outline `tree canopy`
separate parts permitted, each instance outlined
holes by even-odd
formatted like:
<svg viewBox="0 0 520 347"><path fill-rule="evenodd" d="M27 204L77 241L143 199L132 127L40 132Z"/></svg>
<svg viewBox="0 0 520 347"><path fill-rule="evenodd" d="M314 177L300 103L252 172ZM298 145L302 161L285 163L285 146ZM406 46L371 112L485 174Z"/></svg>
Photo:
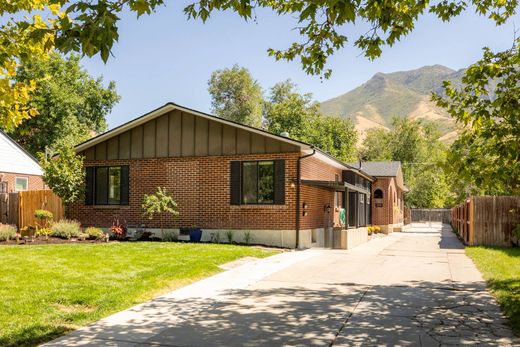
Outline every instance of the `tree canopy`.
<svg viewBox="0 0 520 347"><path fill-rule="evenodd" d="M15 79L19 83L29 83L34 80L40 81L33 92L33 96L28 104L29 107L39 110L39 114L31 118L23 120L19 126L10 134L13 138L33 154L44 152L47 147L58 147L62 145L73 146L91 137L93 132L97 133L105 131L107 127L105 118L119 99L114 82L110 82L105 89L102 78L93 78L81 67L79 55L70 55L66 58L62 58L59 54L53 52L48 59L40 59L25 63L19 67Z"/></svg>
<svg viewBox="0 0 520 347"><path fill-rule="evenodd" d="M448 154L447 169L464 187L461 194L520 194L520 46L520 39L517 39L512 48L495 54L487 48L484 49L483 58L467 69L462 79L462 87L458 88L448 82L444 82L445 95L433 95L438 105L445 108L461 127L458 139L453 143Z"/></svg>
<svg viewBox="0 0 520 347"><path fill-rule="evenodd" d="M498 24L502 24L516 12L518 0L491 1L471 0L442 0L431 4L427 1L415 0L406 2L391 0L384 2L373 0L363 2L349 0L337 1L327 0L319 2L307 0L269 1L263 0L207 0L187 4L183 10L188 18L206 21L217 11L232 11L247 21L256 19L255 10L259 8L269 9L280 15L296 18L295 28L301 37L285 49L271 48L267 52L277 60L300 60L303 70L310 74L330 76L331 70L326 67L327 59L344 46L348 39L347 25L357 23L367 23L368 31L354 39L354 45L360 49L367 58L374 59L381 55L383 45L391 46L412 32L416 24L426 12L432 13L445 22L468 10L473 10ZM109 59L114 44L119 38L118 28L121 12L129 10L139 16L153 13L165 4L165 0L12 0L0 3L0 16L10 19L0 26L0 124L5 128L12 130L22 121L36 114L36 109L27 107L36 81L28 83L14 83L13 79L17 65L44 56L54 49L64 53L77 52L90 57L99 54L105 62ZM22 16L25 12L33 16Z"/></svg>
<svg viewBox="0 0 520 347"><path fill-rule="evenodd" d="M263 99L261 87L246 68L235 65L233 67L219 70L213 72L208 83L208 90L212 99L212 111L219 117L243 124L255 127L261 127L262 123L262 113Z"/></svg>
<svg viewBox="0 0 520 347"><path fill-rule="evenodd" d="M318 103L312 101L312 94L301 94L296 91L296 85L289 80L279 83L271 88L269 97L265 104L264 114L266 125L266 130L276 134L288 132L291 138L312 144L336 157L341 160L350 161L356 159L356 150L357 134L353 122L349 119L326 116L320 113Z"/></svg>
<svg viewBox="0 0 520 347"><path fill-rule="evenodd" d="M362 159L369 161L379 161L392 160L401 162L406 185L411 191L405 195L405 202L408 207L423 208L438 208L448 206L453 203L453 196L449 182L444 172L443 166L445 162L445 146L438 140L439 133L435 125L407 119L394 118L392 130L378 129L372 129L368 131L360 152Z"/></svg>

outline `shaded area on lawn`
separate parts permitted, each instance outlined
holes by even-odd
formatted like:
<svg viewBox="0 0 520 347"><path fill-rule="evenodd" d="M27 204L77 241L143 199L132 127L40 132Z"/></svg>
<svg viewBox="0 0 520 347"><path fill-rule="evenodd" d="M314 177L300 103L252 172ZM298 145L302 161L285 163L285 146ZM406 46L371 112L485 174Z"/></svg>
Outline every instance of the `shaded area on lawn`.
<svg viewBox="0 0 520 347"><path fill-rule="evenodd" d="M253 247L210 244L164 243L135 243L45 245L26 247L0 247L0 311L0 346L28 346L47 341L86 324L166 292L221 271L219 265L244 257L265 257L277 252Z"/></svg>
<svg viewBox="0 0 520 347"><path fill-rule="evenodd" d="M467 247L466 252L473 260L478 268L482 273L496 299L505 313L509 318L513 329L517 335L520 335L520 248L486 247Z"/></svg>

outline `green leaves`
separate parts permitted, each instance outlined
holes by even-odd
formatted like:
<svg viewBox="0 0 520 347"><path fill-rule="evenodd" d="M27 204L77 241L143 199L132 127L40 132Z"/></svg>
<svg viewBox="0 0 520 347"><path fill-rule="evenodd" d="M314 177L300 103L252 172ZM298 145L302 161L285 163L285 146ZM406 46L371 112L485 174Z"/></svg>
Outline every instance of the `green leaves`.
<svg viewBox="0 0 520 347"><path fill-rule="evenodd" d="M146 194L144 195L142 205L143 212L146 217L152 220L156 214L168 213L174 216L178 216L179 214L177 204L171 195L170 196L165 188L158 187L156 193L150 195Z"/></svg>
<svg viewBox="0 0 520 347"><path fill-rule="evenodd" d="M276 134L283 132L288 132L291 138L312 144L341 160L348 161L355 159L355 146L357 139L357 133L351 120L337 117L330 117L320 114L318 103L312 102L312 94L301 94L297 92L295 84L288 80L280 83L271 88L269 97L264 106L264 114L267 130Z"/></svg>
<svg viewBox="0 0 520 347"><path fill-rule="evenodd" d="M37 81L37 86L33 92L31 102L26 106L41 110L39 114L23 121L10 135L32 153L43 152L46 147L56 148L62 145L73 146L91 137L91 133L105 131L107 126L105 118L119 99L114 82L109 83L105 88L102 78L93 78L81 67L79 55L69 55L66 59L54 52L46 60L36 59L25 63L17 69L15 82L25 84L32 80Z"/></svg>
<svg viewBox="0 0 520 347"><path fill-rule="evenodd" d="M219 117L243 124L259 128L262 126L262 111L263 99L261 87L253 78L247 69L234 65L233 67L215 71L212 74L208 84L208 90L212 99L212 111Z"/></svg>
<svg viewBox="0 0 520 347"><path fill-rule="evenodd" d="M76 155L73 147L62 146L57 151L52 153L48 156L43 153L39 153L40 164L44 173L43 180L53 191L57 195L61 198L66 207L79 200L84 197L85 183L84 185L85 175L85 171L83 167L83 157Z"/></svg>
<svg viewBox="0 0 520 347"><path fill-rule="evenodd" d="M504 52L494 53L487 48L483 48L483 58L465 71L462 88L457 89L448 83L444 83L445 95L434 95L433 100L448 111L461 127L459 137L450 149L447 169L456 176L461 185L465 185L470 192L488 194L520 194L520 69L520 55L519 51L520 40L517 40L512 48Z"/></svg>

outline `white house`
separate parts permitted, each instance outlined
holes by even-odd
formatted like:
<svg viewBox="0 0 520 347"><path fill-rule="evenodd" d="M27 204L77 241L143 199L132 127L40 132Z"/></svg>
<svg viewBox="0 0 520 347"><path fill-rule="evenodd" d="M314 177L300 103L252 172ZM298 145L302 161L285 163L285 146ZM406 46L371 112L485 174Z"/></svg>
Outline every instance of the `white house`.
<svg viewBox="0 0 520 347"><path fill-rule="evenodd" d="M0 130L0 192L14 192L30 190L44 189L44 184L42 178L42 170L35 158L26 151L5 133Z"/></svg>

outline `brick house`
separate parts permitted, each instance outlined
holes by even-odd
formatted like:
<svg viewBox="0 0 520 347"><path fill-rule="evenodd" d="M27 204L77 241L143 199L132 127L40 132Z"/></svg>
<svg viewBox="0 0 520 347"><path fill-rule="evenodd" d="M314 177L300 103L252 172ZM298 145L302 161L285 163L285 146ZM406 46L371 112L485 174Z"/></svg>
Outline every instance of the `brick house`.
<svg viewBox="0 0 520 347"><path fill-rule="evenodd" d="M372 224L381 226L384 232L402 231L404 219L404 194L409 190L404 184L404 180L400 161L389 161L387 162L361 162L361 170L376 178L375 182L372 185Z"/></svg>
<svg viewBox="0 0 520 347"><path fill-rule="evenodd" d="M311 145L223 119L170 103L77 146L76 152L84 156L87 175L85 201L72 205L68 215L86 226L110 227L114 219L126 220L130 232L143 224L152 231L161 224L176 232L183 227L200 227L203 231L203 240L209 240L212 233L232 230L236 240L242 241L246 233L252 235L254 243L287 247L331 246L333 228L341 225L340 208L347 207L347 228L366 232L366 226L371 223L371 186L376 179L364 171L342 162ZM154 193L158 187L164 187L171 193L178 204L180 213L178 217L163 216L150 220L143 217L141 206L144 194Z"/></svg>
<svg viewBox="0 0 520 347"><path fill-rule="evenodd" d="M26 151L5 133L0 130L0 193L7 193L23 191L44 189L45 187L42 177L42 171L36 159Z"/></svg>

